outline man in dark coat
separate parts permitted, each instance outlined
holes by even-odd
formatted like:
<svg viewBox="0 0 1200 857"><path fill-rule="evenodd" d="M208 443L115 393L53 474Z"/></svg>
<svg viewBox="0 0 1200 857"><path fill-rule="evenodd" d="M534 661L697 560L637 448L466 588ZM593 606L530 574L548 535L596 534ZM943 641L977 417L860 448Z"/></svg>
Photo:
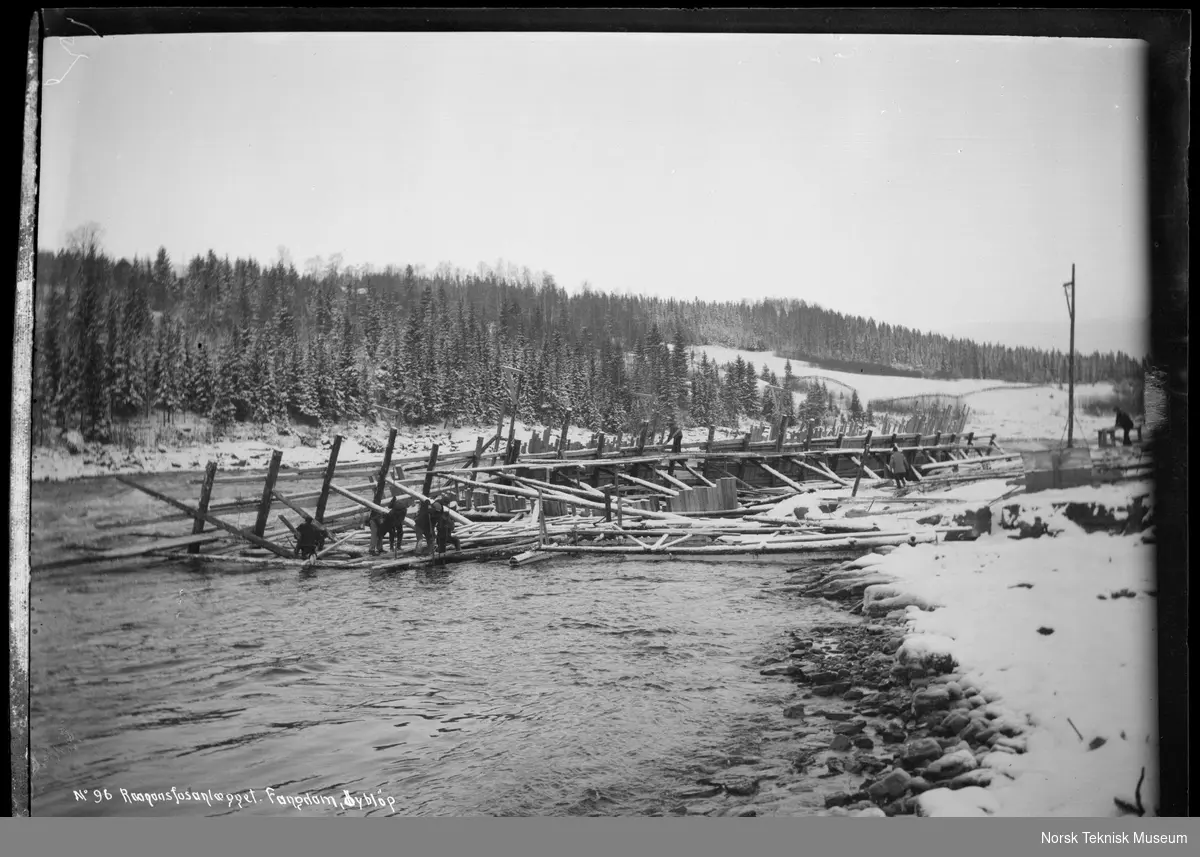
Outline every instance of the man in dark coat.
<svg viewBox="0 0 1200 857"><path fill-rule="evenodd" d="M434 516L430 502L422 500L419 504L414 520L414 532L416 540L415 551L420 553L423 542L428 552L432 552L433 544L433 534Z"/></svg>
<svg viewBox="0 0 1200 857"><path fill-rule="evenodd" d="M369 520L371 528L372 539L370 552L374 555L382 552L382 541L385 534L389 537L389 547L393 555L401 543L405 518L411 502L394 496L389 504L387 513L373 512Z"/></svg>
<svg viewBox="0 0 1200 857"><path fill-rule="evenodd" d="M448 543L453 543L457 551L461 549L461 541L453 534L455 522L450 513L452 510L456 510L457 505L455 501L442 497L433 506L435 513L434 526L438 553L445 553Z"/></svg>
<svg viewBox="0 0 1200 857"><path fill-rule="evenodd" d="M1134 423L1130 415L1119 408L1115 408L1116 418L1115 427L1119 429L1123 430L1123 446L1132 446L1130 435L1130 431L1134 428Z"/></svg>
<svg viewBox="0 0 1200 857"><path fill-rule="evenodd" d="M907 473L908 465L903 453L899 450L898 446L894 445L889 459L889 463L897 489L902 488L907 478Z"/></svg>
<svg viewBox="0 0 1200 857"><path fill-rule="evenodd" d="M296 528L297 540L295 550L295 554L303 558L307 559L313 556L325 545L325 532L310 519L306 520Z"/></svg>

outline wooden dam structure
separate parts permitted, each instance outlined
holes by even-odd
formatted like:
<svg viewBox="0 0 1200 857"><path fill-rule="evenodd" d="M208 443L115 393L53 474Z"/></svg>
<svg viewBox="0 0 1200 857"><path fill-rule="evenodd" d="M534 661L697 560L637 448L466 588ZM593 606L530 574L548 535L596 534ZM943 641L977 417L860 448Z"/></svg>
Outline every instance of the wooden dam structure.
<svg viewBox="0 0 1200 857"><path fill-rule="evenodd" d="M932 527L916 531L849 519L807 522L800 512L786 521L763 515L786 497L815 492L837 495L833 503L855 503L860 486L891 485L887 459L897 447L906 458L913 481L943 483L999 475L1021 465L1020 454L1004 452L992 437L976 438L973 433L844 436L817 438L792 432L782 420L768 430L719 439L711 426L706 441L683 444L680 435L651 445L645 423L634 437L594 435L590 444L569 448L567 422L555 444L546 430L524 442L499 434L478 438L473 450L442 455L435 443L426 456L394 457L398 430L391 428L382 457L372 461L340 462L341 436L333 437L324 467L284 468L282 450L273 450L266 472L219 472L212 461L195 481L198 496L182 500L143 483L154 477L115 478L173 508L168 515L110 526L106 538L141 537L136 543L92 549L87 556L46 565L60 565L154 555L190 561L390 570L471 560L508 559L514 566L537 562L562 553L673 556L803 554L836 557L859 555L880 546L933 541L953 534L971 538L971 527ZM461 548L442 552L419 553L408 521L398 550L372 555L367 521L373 513L384 514L392 497L410 500L410 520L421 503L452 495L458 509L448 508ZM322 530L326 544L307 560L296 556L297 528L306 520ZM217 493L229 490L250 492L222 500ZM175 536L162 529L181 525L186 529Z"/></svg>

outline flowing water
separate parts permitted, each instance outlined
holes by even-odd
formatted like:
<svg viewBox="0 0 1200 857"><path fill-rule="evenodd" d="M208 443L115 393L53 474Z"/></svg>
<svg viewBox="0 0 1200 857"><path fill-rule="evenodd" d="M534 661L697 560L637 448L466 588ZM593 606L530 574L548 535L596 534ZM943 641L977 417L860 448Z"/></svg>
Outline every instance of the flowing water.
<svg viewBox="0 0 1200 857"><path fill-rule="evenodd" d="M790 629L839 617L830 607L774 591L785 566L778 563L653 562L564 558L524 569L497 563L452 565L437 571L298 570L144 561L35 572L32 580L30 709L34 815L400 814L405 815L632 815L668 812L679 787L695 781L698 767L754 746L794 689L783 679L760 676L757 660ZM66 539L67 504L101 515L124 490L107 479L85 485L33 487L34 562ZM258 798L242 806L200 801L131 804L119 792L166 792L233 792ZM370 793L386 805L291 807L276 802L289 796L361 796Z"/></svg>

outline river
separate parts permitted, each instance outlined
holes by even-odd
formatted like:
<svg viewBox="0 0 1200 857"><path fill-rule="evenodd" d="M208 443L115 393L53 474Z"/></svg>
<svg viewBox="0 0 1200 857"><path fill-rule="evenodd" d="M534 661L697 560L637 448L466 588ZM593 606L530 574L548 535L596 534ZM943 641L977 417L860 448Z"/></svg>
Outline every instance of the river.
<svg viewBox="0 0 1200 857"><path fill-rule="evenodd" d="M702 769L738 753L761 753L765 735L785 729L781 711L796 689L784 679L760 675L761 659L791 629L845 618L834 608L777 591L786 563L562 559L523 569L496 562L387 573L327 569L308 572L146 560L34 572L31 588L30 707L33 815L393 814L411 816L625 816L668 813ZM132 500L126 488L108 479L33 487L34 562L81 535L65 523L100 519ZM258 799L240 806L192 800L146 805L120 793L171 791L237 792ZM293 807L276 802L286 796L341 795L381 797L385 805Z"/></svg>

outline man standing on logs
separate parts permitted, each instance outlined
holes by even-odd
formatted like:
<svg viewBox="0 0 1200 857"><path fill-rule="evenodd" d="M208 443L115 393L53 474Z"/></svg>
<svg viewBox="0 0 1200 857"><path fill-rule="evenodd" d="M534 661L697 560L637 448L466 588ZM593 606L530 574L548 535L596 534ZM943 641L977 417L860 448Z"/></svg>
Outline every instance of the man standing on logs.
<svg viewBox="0 0 1200 857"><path fill-rule="evenodd" d="M371 532L371 545L370 554L375 555L382 553L382 541L385 534L389 537L389 547L394 555L401 542L405 518L411 501L404 500L394 496L389 504L387 513L372 512L369 521Z"/></svg>
<svg viewBox="0 0 1200 857"><path fill-rule="evenodd" d="M437 511L434 521L438 554L445 553L448 543L453 543L456 550L461 550L461 542L453 533L455 522L448 511L457 510L457 503L444 496L435 501L433 509Z"/></svg>
<svg viewBox="0 0 1200 857"><path fill-rule="evenodd" d="M907 478L907 462L903 454L896 445L893 445L891 455L889 461L893 477L895 481L897 489L901 489Z"/></svg>

